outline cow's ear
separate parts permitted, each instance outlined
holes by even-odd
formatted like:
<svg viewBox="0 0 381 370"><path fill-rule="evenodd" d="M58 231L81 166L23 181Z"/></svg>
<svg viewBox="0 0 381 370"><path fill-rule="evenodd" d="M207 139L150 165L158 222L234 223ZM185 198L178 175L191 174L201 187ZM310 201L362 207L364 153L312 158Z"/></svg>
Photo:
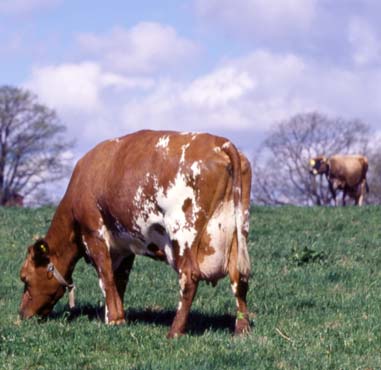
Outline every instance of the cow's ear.
<svg viewBox="0 0 381 370"><path fill-rule="evenodd" d="M37 266L46 265L49 263L49 256L48 258L49 251L49 247L46 241L42 239L38 239L34 244L33 246L33 250L34 252L33 257L34 261Z"/></svg>

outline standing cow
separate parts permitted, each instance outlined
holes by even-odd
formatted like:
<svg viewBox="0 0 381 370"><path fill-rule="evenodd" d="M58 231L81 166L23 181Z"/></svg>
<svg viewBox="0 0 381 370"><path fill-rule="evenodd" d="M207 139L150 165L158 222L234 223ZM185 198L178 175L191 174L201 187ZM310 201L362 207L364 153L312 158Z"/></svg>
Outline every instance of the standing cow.
<svg viewBox="0 0 381 370"><path fill-rule="evenodd" d="M368 168L368 160L365 156L357 155L335 155L329 158L321 156L314 158L310 160L310 173L314 175L321 174L325 174L328 181L330 191L335 204L337 206L336 193L337 189L343 191L342 205L345 206L345 198L347 194L355 200L355 204L361 206L363 203L364 194L369 191L366 176Z"/></svg>
<svg viewBox="0 0 381 370"><path fill-rule="evenodd" d="M57 209L45 238L30 246L20 274L25 286L20 308L21 317L26 318L36 315L46 316L67 289L72 289L72 273L78 260L83 256L91 260L98 274L100 286L105 296L105 322L109 324L121 324L125 322L123 298L135 255L144 255L165 261L178 273L180 288L180 299L176 315L167 337L176 337L184 332L189 311L200 280L215 282L228 274L237 305L236 335L249 330L248 312L246 302L250 265L247 246L251 177L251 170L249 162L228 139L206 134L200 134L145 130L116 139L103 142L86 154L76 165L66 192Z"/></svg>

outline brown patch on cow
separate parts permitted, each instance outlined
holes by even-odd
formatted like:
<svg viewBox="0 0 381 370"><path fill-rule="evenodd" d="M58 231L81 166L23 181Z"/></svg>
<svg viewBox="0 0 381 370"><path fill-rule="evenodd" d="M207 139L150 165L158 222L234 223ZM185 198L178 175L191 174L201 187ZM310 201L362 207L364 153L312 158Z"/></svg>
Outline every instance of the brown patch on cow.
<svg viewBox="0 0 381 370"><path fill-rule="evenodd" d="M187 212L190 207L190 211L193 206L192 201L192 199L191 198L187 198L184 202L182 208L183 212L186 213L187 213Z"/></svg>
<svg viewBox="0 0 381 370"><path fill-rule="evenodd" d="M178 242L175 238L174 240L173 238L172 243L173 257L175 262L175 266L178 267L179 259L180 255L179 257L180 247Z"/></svg>
<svg viewBox="0 0 381 370"><path fill-rule="evenodd" d="M208 232L204 232L200 244L197 257L199 264L203 264L201 263L203 262L205 257L208 256L212 255L215 253L215 249L211 246L211 237Z"/></svg>
<svg viewBox="0 0 381 370"><path fill-rule="evenodd" d="M182 208L183 213L184 211L185 218L187 222L187 226L192 226L192 228L194 223L193 216L193 203L191 198L187 198L184 202Z"/></svg>

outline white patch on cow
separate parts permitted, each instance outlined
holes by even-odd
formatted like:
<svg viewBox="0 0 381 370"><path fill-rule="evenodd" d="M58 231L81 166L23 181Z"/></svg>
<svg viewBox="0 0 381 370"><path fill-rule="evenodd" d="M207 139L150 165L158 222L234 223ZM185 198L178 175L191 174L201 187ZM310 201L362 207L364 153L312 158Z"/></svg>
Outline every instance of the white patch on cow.
<svg viewBox="0 0 381 370"><path fill-rule="evenodd" d="M318 173L318 171L314 168L312 171L313 175L317 175Z"/></svg>
<svg viewBox="0 0 381 370"><path fill-rule="evenodd" d="M102 225L98 230L98 237L102 239L105 243L107 247L108 251L109 249L109 252L112 244L112 237L105 225Z"/></svg>
<svg viewBox="0 0 381 370"><path fill-rule="evenodd" d="M180 293L182 297L183 293L183 292L185 289L187 278L186 274L185 273L181 273L180 276L179 282L180 286Z"/></svg>
<svg viewBox="0 0 381 370"><path fill-rule="evenodd" d="M105 323L107 324L109 323L108 312L109 312L107 304L105 302Z"/></svg>
<svg viewBox="0 0 381 370"><path fill-rule="evenodd" d="M197 234L195 223L197 215L200 210L196 197L196 191L191 186L187 185L186 177L182 174L178 173L172 184L168 188L165 193L162 188L157 194L157 200L158 204L163 211L165 227L169 234L171 240L177 240L180 247L179 255L182 256L186 247L190 249ZM187 218L182 208L184 204L188 199L191 201L192 207L192 214Z"/></svg>
<svg viewBox="0 0 381 370"><path fill-rule="evenodd" d="M138 205L139 205L140 201L141 202L143 194L143 189L140 185L137 189L137 190L134 197L134 203Z"/></svg>
<svg viewBox="0 0 381 370"><path fill-rule="evenodd" d="M90 250L86 241L84 235L82 235L82 242L85 247L86 255L87 253L88 257L91 257Z"/></svg>
<svg viewBox="0 0 381 370"><path fill-rule="evenodd" d="M214 152L219 153L221 152L221 148L219 147L214 147L213 150Z"/></svg>
<svg viewBox="0 0 381 370"><path fill-rule="evenodd" d="M223 149L227 149L231 144L228 140L227 142L225 142L222 146Z"/></svg>
<svg viewBox="0 0 381 370"><path fill-rule="evenodd" d="M105 291L104 284L101 278L99 278L98 283L99 281L99 286L101 290L104 297L106 297L106 293Z"/></svg>
<svg viewBox="0 0 381 370"><path fill-rule="evenodd" d="M175 263L174 259L173 252L172 244L169 242L167 243L165 243L164 252L166 256L167 260L168 263L173 267L175 267Z"/></svg>
<svg viewBox="0 0 381 370"><path fill-rule="evenodd" d="M197 161L193 162L193 163L191 167L193 178L195 178L201 174L201 161Z"/></svg>
<svg viewBox="0 0 381 370"><path fill-rule="evenodd" d="M238 196L241 196L241 188L238 186L237 185L234 189L234 191L237 195L238 193Z"/></svg>
<svg viewBox="0 0 381 370"><path fill-rule="evenodd" d="M231 288L234 295L238 294L237 293L237 290L238 286L237 282L233 282L235 283L231 284Z"/></svg>
<svg viewBox="0 0 381 370"><path fill-rule="evenodd" d="M236 227L234 205L233 200L222 202L218 207L208 222L206 230L210 238L210 247L214 248L214 253L210 255L205 255L200 265L201 275L208 280L215 280L225 275L226 273L226 264L229 258L228 254L232 241L234 232Z"/></svg>
<svg viewBox="0 0 381 370"><path fill-rule="evenodd" d="M178 306L177 311L180 311L182 307L182 301L179 301L179 302Z"/></svg>
<svg viewBox="0 0 381 370"><path fill-rule="evenodd" d="M190 144L191 143L186 143L188 144L184 144L181 148L182 153L180 159L180 164L186 163L185 162L185 153L188 148L189 148Z"/></svg>
<svg viewBox="0 0 381 370"><path fill-rule="evenodd" d="M168 149L169 140L169 136L161 136L156 145L156 148L159 148Z"/></svg>
<svg viewBox="0 0 381 370"><path fill-rule="evenodd" d="M244 222L242 226L242 230L248 234L249 233L250 219L250 214L249 210L245 210L244 213Z"/></svg>
<svg viewBox="0 0 381 370"><path fill-rule="evenodd" d="M136 202L139 197L135 196L135 202L138 211L135 217L135 223L139 228L147 243L155 243L160 249L164 250L168 263L174 267L173 248L171 240L177 240L180 249L178 254L183 255L185 248L190 248L197 234L195 227L196 216L200 209L197 202L195 190L187 184L187 180L184 174L178 173L176 177L170 184L166 190L159 186L157 178L154 178L155 199L147 198L140 202ZM191 202L192 208L187 211L193 213L186 215L182 209L185 201ZM151 227L155 224L160 225L166 233L163 234ZM186 149L184 145L184 153Z"/></svg>
<svg viewBox="0 0 381 370"><path fill-rule="evenodd" d="M101 290L104 297L105 299L106 297L106 293L105 289L104 284L101 278L99 278L98 283L99 281L99 286ZM107 324L109 322L108 317L108 308L106 302L105 303L105 323Z"/></svg>

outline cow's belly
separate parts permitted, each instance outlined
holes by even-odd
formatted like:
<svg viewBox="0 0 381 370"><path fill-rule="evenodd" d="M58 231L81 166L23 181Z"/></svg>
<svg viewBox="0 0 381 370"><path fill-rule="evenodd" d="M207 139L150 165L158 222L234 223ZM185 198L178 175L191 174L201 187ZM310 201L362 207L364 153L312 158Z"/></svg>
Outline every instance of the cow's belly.
<svg viewBox="0 0 381 370"><path fill-rule="evenodd" d="M173 247L170 237L164 227L162 227L160 223L154 223L150 225L142 232L131 232L119 223L117 223L114 227L112 232L103 226L100 233L110 250L112 256L116 258L133 254L147 256L163 260L174 266Z"/></svg>
<svg viewBox="0 0 381 370"><path fill-rule="evenodd" d="M228 262L235 228L235 217L233 200L230 202L225 202L218 207L209 221L205 232L202 238L202 242L200 246L199 261L199 265L202 278L211 281L215 281L226 275L228 266Z"/></svg>

